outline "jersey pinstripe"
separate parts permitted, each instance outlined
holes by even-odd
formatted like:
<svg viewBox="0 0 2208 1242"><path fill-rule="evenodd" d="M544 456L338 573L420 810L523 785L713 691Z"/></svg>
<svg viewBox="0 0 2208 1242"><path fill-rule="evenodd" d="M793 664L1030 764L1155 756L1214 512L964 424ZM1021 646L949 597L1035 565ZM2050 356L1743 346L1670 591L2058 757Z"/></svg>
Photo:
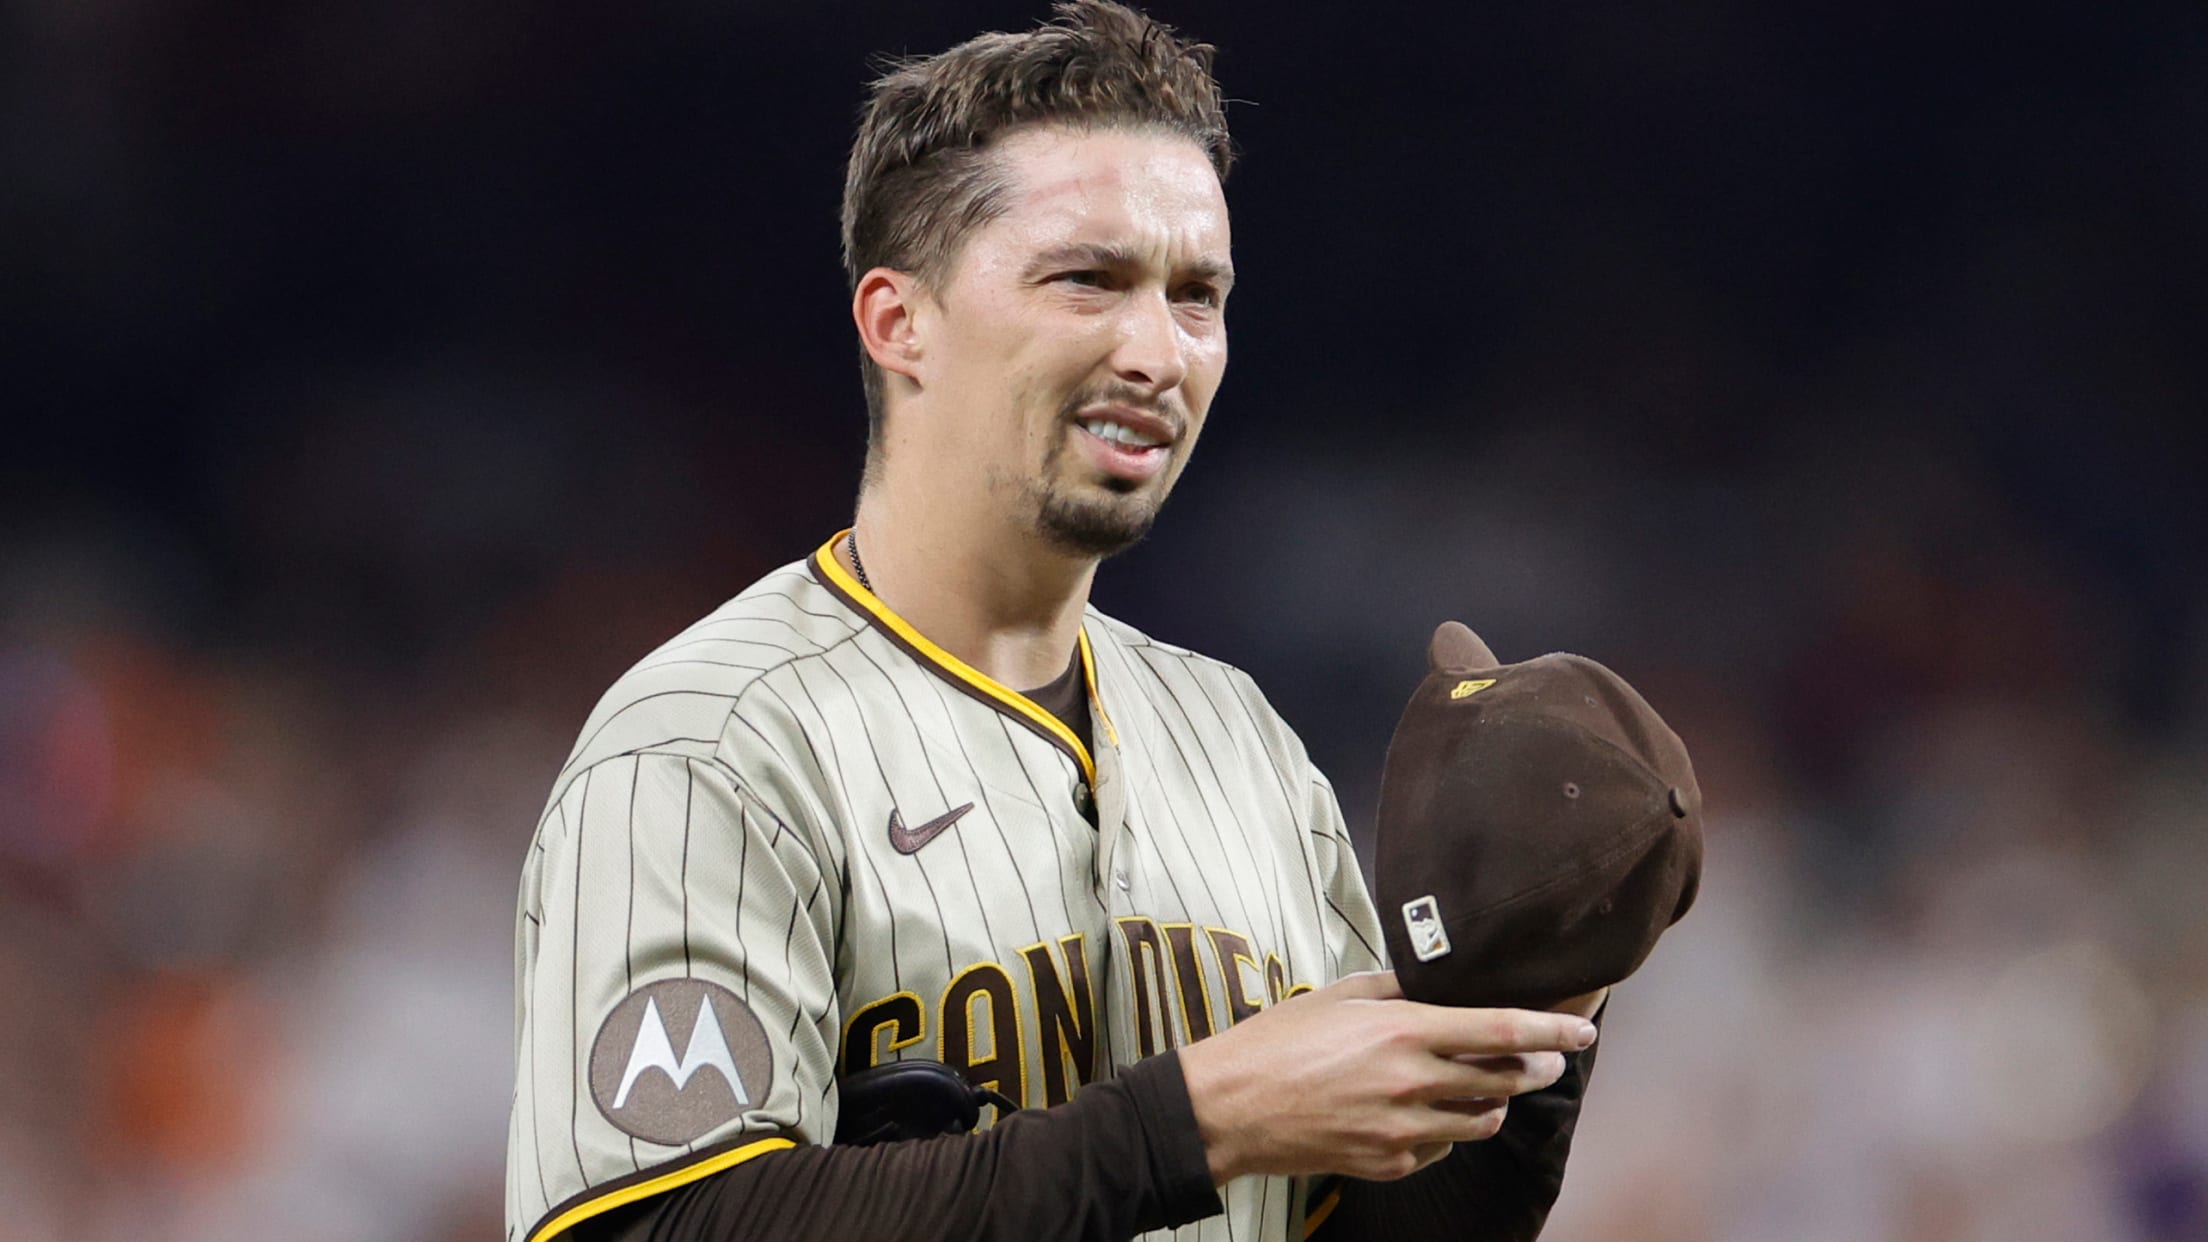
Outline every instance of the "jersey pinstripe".
<svg viewBox="0 0 2208 1242"><path fill-rule="evenodd" d="M1055 718L926 642L835 564L830 546L769 575L638 663L603 696L556 781L524 865L516 924L516 1081L507 1158L509 1242L547 1240L587 1217L784 1146L833 1137L838 1073L911 1056L945 1060L1025 1106L1048 1106L1141 1057L1200 1038L1302 989L1381 964L1380 934L1332 790L1246 675L1089 610L1080 637L1092 714L1093 752ZM1308 1204L1297 1179L1251 1177L1225 1188L1226 1214L1154 1236L1220 1242L1301 1238Z"/></svg>

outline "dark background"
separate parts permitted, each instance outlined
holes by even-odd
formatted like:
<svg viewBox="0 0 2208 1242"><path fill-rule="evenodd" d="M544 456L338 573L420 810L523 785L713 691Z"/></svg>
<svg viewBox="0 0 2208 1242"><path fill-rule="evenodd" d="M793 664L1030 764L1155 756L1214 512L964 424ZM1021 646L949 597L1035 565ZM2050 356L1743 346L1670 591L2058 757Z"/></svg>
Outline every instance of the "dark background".
<svg viewBox="0 0 2208 1242"><path fill-rule="evenodd" d="M1336 780L1354 826L1368 822L1383 744L1435 621L1464 618L1509 659L1563 647L1597 656L1642 686L1693 746L1712 810L1708 895L1616 1007L1557 1239L2208 1237L2208 597L2208 13L2195 4L1992 8L1691 2L1665 6L1163 5L1157 14L1217 43L1237 142L1235 360L1197 461L1151 541L1105 569L1097 602L1141 627L1250 669ZM510 912L519 859L551 775L597 691L657 641L846 522L865 433L835 227L844 150L873 60L1035 20L1031 5L674 5L623 14L510 3L82 4L42 0L0 10L0 991L0 1238L494 1236L511 1056Z"/></svg>

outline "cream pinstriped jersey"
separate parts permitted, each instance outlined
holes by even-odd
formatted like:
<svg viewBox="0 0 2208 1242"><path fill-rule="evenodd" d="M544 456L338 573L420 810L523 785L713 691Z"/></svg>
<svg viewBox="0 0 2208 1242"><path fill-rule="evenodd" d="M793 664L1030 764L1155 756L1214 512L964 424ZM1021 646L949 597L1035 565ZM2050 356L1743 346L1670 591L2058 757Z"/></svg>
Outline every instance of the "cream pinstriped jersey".
<svg viewBox="0 0 2208 1242"><path fill-rule="evenodd" d="M839 1073L898 1058L939 1058L1028 1107L1047 1106L1138 1058L1200 1038L1299 990L1382 964L1378 926L1331 789L1246 675L1090 611L1081 630L1096 752L1038 707L933 647L842 570L829 546L771 574L631 668L603 697L556 782L524 867L517 920L517 1076L507 1158L508 1240L547 1240L584 1218L790 1144L832 1139ZM1298 1180L1250 1177L1223 1190L1227 1213L1158 1237L1227 1242L1301 1238L1307 1206Z"/></svg>

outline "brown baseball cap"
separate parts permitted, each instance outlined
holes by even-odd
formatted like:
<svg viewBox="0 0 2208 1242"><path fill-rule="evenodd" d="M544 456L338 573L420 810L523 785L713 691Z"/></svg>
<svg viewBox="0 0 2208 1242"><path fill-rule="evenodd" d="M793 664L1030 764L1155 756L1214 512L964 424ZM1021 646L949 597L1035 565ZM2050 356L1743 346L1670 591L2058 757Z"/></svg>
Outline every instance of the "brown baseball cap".
<svg viewBox="0 0 2208 1242"><path fill-rule="evenodd" d="M1697 892L1702 854L1699 790L1684 745L1641 696L1611 670L1585 657L1560 653L1502 666L1472 630L1452 620L1438 628L1429 647L1430 670L1411 699L1389 745L1377 823L1376 895L1388 951L1406 997L1461 1006L1543 1007L1621 981L1641 965L1663 931L1688 912Z"/></svg>

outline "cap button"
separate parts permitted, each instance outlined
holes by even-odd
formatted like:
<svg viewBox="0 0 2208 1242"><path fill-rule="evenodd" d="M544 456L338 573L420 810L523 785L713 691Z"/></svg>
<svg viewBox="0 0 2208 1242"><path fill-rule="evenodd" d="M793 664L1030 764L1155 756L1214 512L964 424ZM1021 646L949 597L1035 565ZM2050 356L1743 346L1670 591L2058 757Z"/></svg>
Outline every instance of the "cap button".
<svg viewBox="0 0 2208 1242"><path fill-rule="evenodd" d="M1674 816L1678 818L1685 818L1689 813L1685 796L1680 788L1675 786L1669 790L1669 803Z"/></svg>

